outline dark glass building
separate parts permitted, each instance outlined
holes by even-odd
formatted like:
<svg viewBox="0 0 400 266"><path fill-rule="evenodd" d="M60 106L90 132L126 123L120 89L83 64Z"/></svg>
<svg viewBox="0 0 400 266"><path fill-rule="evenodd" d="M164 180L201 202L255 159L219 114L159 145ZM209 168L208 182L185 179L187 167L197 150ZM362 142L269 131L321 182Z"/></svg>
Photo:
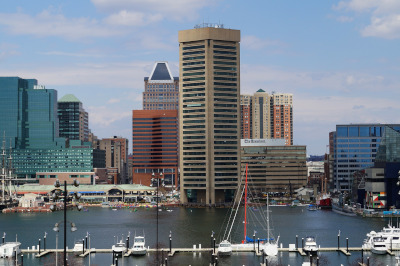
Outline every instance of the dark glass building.
<svg viewBox="0 0 400 266"><path fill-rule="evenodd" d="M58 101L58 108L59 130L59 135L70 140L75 140L88 141L89 132L88 123L88 113L83 109L81 101L71 94L67 94Z"/></svg>
<svg viewBox="0 0 400 266"><path fill-rule="evenodd" d="M333 186L336 191L343 192L350 192L352 189L353 177L356 172L373 166L378 149L385 131L385 126L388 126L396 130L400 129L400 124L392 124L388 125L382 124L350 124L348 125L337 125L336 130L333 134L333 153L334 157L333 180Z"/></svg>
<svg viewBox="0 0 400 266"><path fill-rule="evenodd" d="M89 172L96 168L104 167L105 155L104 151L93 150L90 143L85 143L79 140L70 140L67 147L65 138L59 137L59 121L57 115L57 91L40 86L36 79L24 79L17 77L0 77L0 105L2 109L0 113L0 127L1 137L5 139L8 156L10 146L12 150L11 154L13 170L13 176L31 178L30 181L34 181L37 172Z"/></svg>

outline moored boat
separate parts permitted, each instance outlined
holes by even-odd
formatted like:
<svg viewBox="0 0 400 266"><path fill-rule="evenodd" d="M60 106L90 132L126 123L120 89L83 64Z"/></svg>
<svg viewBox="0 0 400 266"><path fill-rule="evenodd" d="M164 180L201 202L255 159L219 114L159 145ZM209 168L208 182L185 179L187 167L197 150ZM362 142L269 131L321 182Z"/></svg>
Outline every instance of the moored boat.
<svg viewBox="0 0 400 266"><path fill-rule="evenodd" d="M112 246L112 251L116 253L123 253L127 251L127 249L126 245L123 241L122 238L121 240Z"/></svg>
<svg viewBox="0 0 400 266"><path fill-rule="evenodd" d="M15 256L16 253L17 255L21 252L19 246L20 248L21 243L19 242L6 242L1 244L0 245L0 258L10 258Z"/></svg>
<svg viewBox="0 0 400 266"><path fill-rule="evenodd" d="M230 256L232 253L232 247L231 243L227 240L223 240L219 245L217 251L218 255L226 256Z"/></svg>
<svg viewBox="0 0 400 266"><path fill-rule="evenodd" d="M319 249L316 242L316 238L313 236L308 236L305 238L305 242L303 250L308 253L312 254L316 254L317 253Z"/></svg>
<svg viewBox="0 0 400 266"><path fill-rule="evenodd" d="M147 252L147 248L145 246L145 237L143 236L135 236L133 245L131 249L131 254L134 255L146 255Z"/></svg>
<svg viewBox="0 0 400 266"><path fill-rule="evenodd" d="M381 236L374 236L372 239L372 243L371 252L375 254L378 254L383 255L387 253L388 249L388 248L383 237Z"/></svg>
<svg viewBox="0 0 400 266"><path fill-rule="evenodd" d="M83 240L77 240L79 241L75 241L73 251L75 255L79 255L83 253L84 247Z"/></svg>

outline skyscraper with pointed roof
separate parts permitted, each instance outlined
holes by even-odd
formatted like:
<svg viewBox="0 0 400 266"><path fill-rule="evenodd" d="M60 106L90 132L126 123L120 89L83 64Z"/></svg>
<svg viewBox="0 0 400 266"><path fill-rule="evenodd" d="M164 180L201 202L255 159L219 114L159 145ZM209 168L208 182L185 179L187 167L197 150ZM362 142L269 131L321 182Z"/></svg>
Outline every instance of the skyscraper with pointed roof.
<svg viewBox="0 0 400 266"><path fill-rule="evenodd" d="M67 94L58 101L59 134L60 136L68 139L69 140L75 140L88 141L89 134L88 119L88 113L83 109L82 102L72 94Z"/></svg>
<svg viewBox="0 0 400 266"><path fill-rule="evenodd" d="M151 73L149 77L144 78L145 87L145 91L143 93L143 110L178 110L179 81L179 77L173 77L167 62L156 62Z"/></svg>

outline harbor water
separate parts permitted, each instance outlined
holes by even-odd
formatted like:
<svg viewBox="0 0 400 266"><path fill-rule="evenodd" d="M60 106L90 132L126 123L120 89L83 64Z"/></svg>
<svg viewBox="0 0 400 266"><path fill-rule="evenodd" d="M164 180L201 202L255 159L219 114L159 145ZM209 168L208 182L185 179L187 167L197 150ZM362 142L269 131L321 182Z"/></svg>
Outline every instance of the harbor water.
<svg viewBox="0 0 400 266"><path fill-rule="evenodd" d="M298 235L298 244L301 248L302 238L311 235L316 237L317 244L323 247L337 247L339 230L340 232L340 247L346 247L346 237L350 247L361 247L367 233L373 230L378 231L388 224L389 218L368 218L343 216L328 210L308 211L306 207L270 207L271 212L270 217L274 235L280 237L279 242L285 248L296 243L296 235ZM140 235L145 234L146 246L156 247L157 218L156 208L122 208L115 210L109 208L93 207L83 212L68 210L68 221L75 223L78 230L74 232L70 231L70 224L67 225L67 246L72 249L75 241L84 238L89 232L91 248L108 249L118 240L125 239L130 231L130 246L132 246L134 234ZM207 248L211 247L211 233L215 232L216 243L220 241L226 226L224 222L230 209L202 208L171 208L172 211L158 211L158 218L159 246L167 250L169 246L169 234L172 233L172 248L192 248L193 246ZM7 232L6 241L14 241L17 236L23 250L38 245L41 238L41 249L43 249L44 236L46 232L46 248L56 248L56 234L53 230L55 224L63 221L63 211L51 213L20 213L0 214L0 234ZM208 252L196 253L178 253L168 259L168 265L209 265L212 255ZM320 265L357 265L353 263L361 257L361 252L351 252L351 257L336 251L334 252L319 252ZM258 257L253 253L235 253L231 256L219 258L219 265L260 265L263 257ZM297 253L280 252L276 258L269 260L269 265L300 265L305 261L309 261L309 257L303 257ZM142 257L128 257L119 259L119 265L155 265L156 260L154 252ZM50 254L36 259L33 254L24 253L24 265L55 265L55 254ZM112 253L93 253L90 257L90 265L112 265ZM395 265L395 256L385 255L375 255L369 252L364 252L364 262L368 256L379 265ZM238 244L243 238L243 222L239 216L234 227L231 241ZM89 265L89 257L84 258L76 257L71 252L68 259L75 265ZM247 230L250 237L255 233L256 237L262 238L266 237L266 232L249 224ZM58 236L58 248L63 249L63 228L61 224ZM0 265L14 265L9 259L0 259ZM58 265L62 265L62 256L58 254ZM256 211L265 212L265 208ZM395 224L397 219L392 219ZM397 257L400 252L395 252Z"/></svg>

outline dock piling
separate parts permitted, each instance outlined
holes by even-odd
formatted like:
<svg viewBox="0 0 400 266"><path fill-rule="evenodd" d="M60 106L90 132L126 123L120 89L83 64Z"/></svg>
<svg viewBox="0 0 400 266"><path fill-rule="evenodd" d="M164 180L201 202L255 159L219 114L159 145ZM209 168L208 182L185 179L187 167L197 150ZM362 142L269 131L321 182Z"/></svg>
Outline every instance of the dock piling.
<svg viewBox="0 0 400 266"><path fill-rule="evenodd" d="M21 254L21 266L23 266L23 254Z"/></svg>
<svg viewBox="0 0 400 266"><path fill-rule="evenodd" d="M348 253L348 238L346 238L346 250Z"/></svg>
<svg viewBox="0 0 400 266"><path fill-rule="evenodd" d="M82 254L86 253L85 252L85 239L81 240L83 241L82 245L83 243L82 250Z"/></svg>
<svg viewBox="0 0 400 266"><path fill-rule="evenodd" d="M319 258L318 256L316 260L317 260L316 264L317 262L317 266L319 266Z"/></svg>
<svg viewBox="0 0 400 266"><path fill-rule="evenodd" d="M48 233L45 233L44 238L44 251L46 251L46 234Z"/></svg>
<svg viewBox="0 0 400 266"><path fill-rule="evenodd" d="M336 250L340 251L340 232L337 237L338 237L338 242L337 243L338 249Z"/></svg>
<svg viewBox="0 0 400 266"><path fill-rule="evenodd" d="M171 234L172 234L170 231L169 238L169 252L172 253L172 238Z"/></svg>
<svg viewBox="0 0 400 266"><path fill-rule="evenodd" d="M370 261L370 258L368 256L367 258L367 266L370 266L370 262L369 264Z"/></svg>
<svg viewBox="0 0 400 266"><path fill-rule="evenodd" d="M258 246L258 254L260 251L260 247L259 249L260 244L259 241L260 243L259 238L257 238Z"/></svg>
<svg viewBox="0 0 400 266"><path fill-rule="evenodd" d="M298 235L296 235L296 251L298 248Z"/></svg>
<svg viewBox="0 0 400 266"><path fill-rule="evenodd" d="M40 255L41 251L41 239L39 239L38 243L39 243L38 247L39 253Z"/></svg>
<svg viewBox="0 0 400 266"><path fill-rule="evenodd" d="M304 238L302 238L302 249L304 249Z"/></svg>
<svg viewBox="0 0 400 266"><path fill-rule="evenodd" d="M253 233L253 248L255 252L255 233Z"/></svg>
<svg viewBox="0 0 400 266"><path fill-rule="evenodd" d="M213 247L214 253L215 255L215 251L216 241L214 237L213 242Z"/></svg>

